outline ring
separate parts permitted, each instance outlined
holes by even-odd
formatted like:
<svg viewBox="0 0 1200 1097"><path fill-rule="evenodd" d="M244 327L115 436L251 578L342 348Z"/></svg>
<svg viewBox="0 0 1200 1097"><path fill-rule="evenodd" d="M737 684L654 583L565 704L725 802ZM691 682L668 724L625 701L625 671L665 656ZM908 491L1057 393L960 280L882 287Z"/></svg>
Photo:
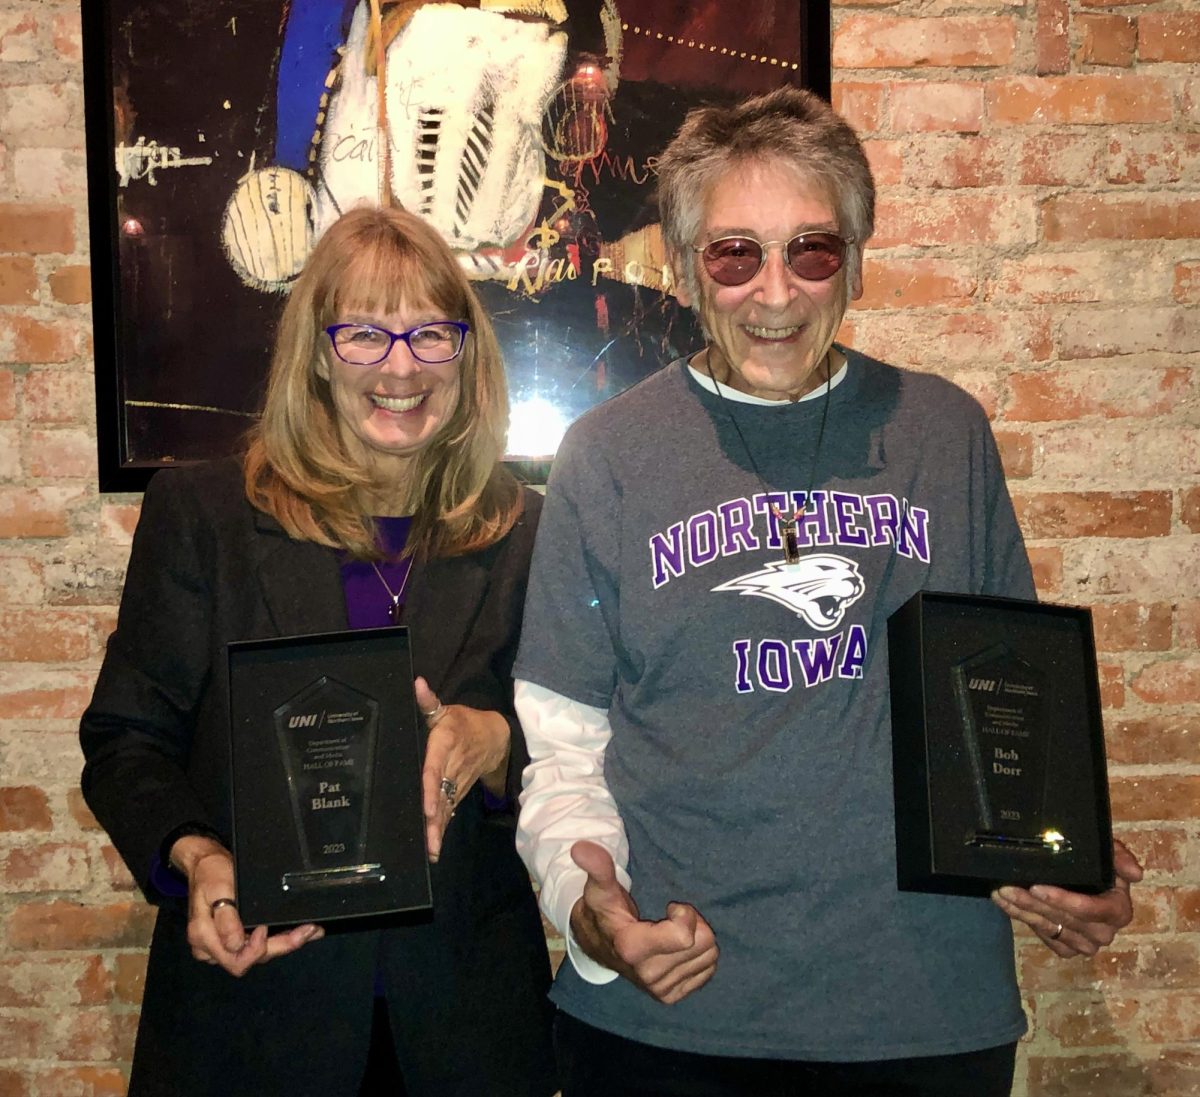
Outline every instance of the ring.
<svg viewBox="0 0 1200 1097"><path fill-rule="evenodd" d="M435 720L445 711L445 705L439 702L435 709L429 712L422 712L422 715L431 722Z"/></svg>
<svg viewBox="0 0 1200 1097"><path fill-rule="evenodd" d="M237 902L232 898L225 897L217 899L210 904L210 913L214 915L218 909L227 906L237 909Z"/></svg>
<svg viewBox="0 0 1200 1097"><path fill-rule="evenodd" d="M443 777L440 783L440 790L446 797L452 807L456 802L458 790L456 782L449 778Z"/></svg>
<svg viewBox="0 0 1200 1097"><path fill-rule="evenodd" d="M1063 932L1064 928L1064 923L1058 923L1056 929L1049 936L1049 940L1057 940Z"/></svg>

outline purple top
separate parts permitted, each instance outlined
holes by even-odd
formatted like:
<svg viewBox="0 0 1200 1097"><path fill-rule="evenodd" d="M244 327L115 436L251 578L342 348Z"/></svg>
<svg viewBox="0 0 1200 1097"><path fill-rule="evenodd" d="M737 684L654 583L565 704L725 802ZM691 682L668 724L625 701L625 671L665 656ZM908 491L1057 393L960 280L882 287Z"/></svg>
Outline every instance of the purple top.
<svg viewBox="0 0 1200 1097"><path fill-rule="evenodd" d="M395 623L391 615L393 599L397 596L401 608L404 603L412 557L396 560L406 543L412 520L410 516L396 517L376 517L375 521L381 545L390 560L377 563L342 558L340 568L349 628L359 629L389 626Z"/></svg>

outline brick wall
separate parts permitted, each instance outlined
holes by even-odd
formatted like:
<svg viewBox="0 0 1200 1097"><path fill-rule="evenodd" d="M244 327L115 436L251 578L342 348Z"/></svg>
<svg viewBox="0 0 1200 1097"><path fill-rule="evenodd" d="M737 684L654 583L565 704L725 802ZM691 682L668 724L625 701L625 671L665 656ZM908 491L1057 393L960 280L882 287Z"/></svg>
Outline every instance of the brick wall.
<svg viewBox="0 0 1200 1097"><path fill-rule="evenodd" d="M1032 1030L1022 1052L1017 1093L1034 1097L1123 1097L1200 1092L1200 309L1200 16L1183 0L1144 4L1119 0L906 0L893 4L867 1L834 9L836 102L865 135L881 189L880 220L863 301L847 320L845 338L895 362L948 375L977 395L993 415L1043 596L1095 607L1118 832L1147 864L1135 924L1094 962L1061 962L1024 935L1017 948ZM0 0L0 1097L123 1094L151 917L132 892L129 876L78 798L76 728L114 614L138 500L96 493L79 26L77 6L66 0Z"/></svg>

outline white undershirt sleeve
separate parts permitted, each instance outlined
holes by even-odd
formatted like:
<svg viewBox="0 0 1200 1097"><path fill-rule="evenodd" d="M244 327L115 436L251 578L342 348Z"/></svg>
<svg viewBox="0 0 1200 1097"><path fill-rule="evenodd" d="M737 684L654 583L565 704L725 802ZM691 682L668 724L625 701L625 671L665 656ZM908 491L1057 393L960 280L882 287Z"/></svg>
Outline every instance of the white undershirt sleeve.
<svg viewBox="0 0 1200 1097"><path fill-rule="evenodd" d="M604 780L604 753L612 734L607 711L578 702L539 685L518 679L515 685L515 703L532 763L524 770L516 846L529 871L539 883L541 909L566 941L567 955L579 976L589 983L600 984L612 981L618 974L585 955L570 931L570 914L586 883L586 873L575 865L569 853L574 842L585 838L604 847L612 855L619 882L629 889L627 837L614 800Z"/></svg>

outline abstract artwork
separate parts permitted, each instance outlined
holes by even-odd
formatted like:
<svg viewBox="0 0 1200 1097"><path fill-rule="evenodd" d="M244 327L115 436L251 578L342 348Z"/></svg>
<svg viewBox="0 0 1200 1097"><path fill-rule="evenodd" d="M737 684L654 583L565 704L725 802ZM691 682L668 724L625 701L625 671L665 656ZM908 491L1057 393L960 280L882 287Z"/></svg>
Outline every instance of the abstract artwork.
<svg viewBox="0 0 1200 1097"><path fill-rule="evenodd" d="M415 0L83 0L101 488L137 490L155 468L233 452L257 412L281 303L316 241L337 215L358 204L392 202L419 213L443 233L492 314L505 355L512 409L509 458L543 468L571 419L701 343L696 323L675 301L653 206L656 157L689 108L795 82L828 95L829 6L798 0L703 0L484 0L443 4Z"/></svg>

